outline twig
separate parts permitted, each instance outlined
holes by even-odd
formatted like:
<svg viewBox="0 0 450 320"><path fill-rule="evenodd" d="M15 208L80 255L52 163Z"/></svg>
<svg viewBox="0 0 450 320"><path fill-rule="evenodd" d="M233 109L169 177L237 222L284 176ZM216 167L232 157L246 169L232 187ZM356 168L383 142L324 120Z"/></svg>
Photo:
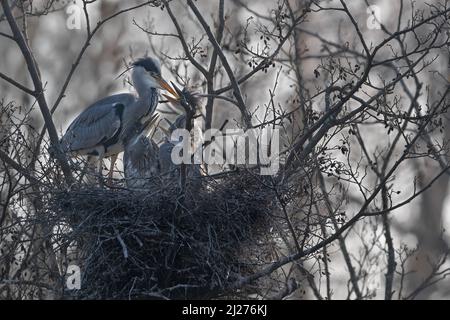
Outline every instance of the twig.
<svg viewBox="0 0 450 320"><path fill-rule="evenodd" d="M15 40L21 51L27 65L28 71L31 77L34 87L34 92L33 96L37 99L40 110L45 122L45 126L49 135L52 146L54 148L56 157L65 177L67 183L70 184L74 181L67 159L60 146L57 132L49 109L45 98L44 91L38 67L33 57L33 55L28 45L13 16L7 0L1 0L4 13L7 19Z"/></svg>

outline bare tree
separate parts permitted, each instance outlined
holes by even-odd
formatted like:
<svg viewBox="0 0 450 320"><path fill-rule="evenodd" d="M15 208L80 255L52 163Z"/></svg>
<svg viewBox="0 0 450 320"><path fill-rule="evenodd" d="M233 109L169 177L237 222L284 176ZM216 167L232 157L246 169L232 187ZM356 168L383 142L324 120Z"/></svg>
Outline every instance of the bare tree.
<svg viewBox="0 0 450 320"><path fill-rule="evenodd" d="M47 59L37 54L43 45L38 39L46 17L64 15L65 4L44 0L37 5L26 2L1 0L0 38L5 56L0 72L2 86L0 143L1 206L0 227L0 296L11 299L38 298L202 298L329 299L403 299L447 297L448 245L444 216L448 180L449 32L449 1L438 0L423 4L401 0L388 12L370 2L304 0L300 1L142 1L108 4L97 1L79 1L84 30L76 33L76 50L70 59L62 47L52 53L63 61L65 72L51 75L42 67ZM66 125L60 115L75 114L67 109L85 104L120 87L112 81L83 93L85 81L97 81L107 67L111 78L120 72L121 64L145 54L160 56L166 76L196 92L201 102L199 110L184 108L187 115L186 128L261 130L270 128L280 130L279 171L270 177L257 174L262 165L205 166L200 191L188 187L185 163L181 167L179 181L164 183L155 192L128 190L119 170L112 186L100 187L83 182L84 166L61 152L58 130ZM69 265L81 267L81 290L67 290L66 282ZM10 51L26 65L27 76L14 66ZM157 110L170 119L169 107L162 100ZM73 48L74 44L62 35L61 42ZM202 141L205 148L214 143Z"/></svg>

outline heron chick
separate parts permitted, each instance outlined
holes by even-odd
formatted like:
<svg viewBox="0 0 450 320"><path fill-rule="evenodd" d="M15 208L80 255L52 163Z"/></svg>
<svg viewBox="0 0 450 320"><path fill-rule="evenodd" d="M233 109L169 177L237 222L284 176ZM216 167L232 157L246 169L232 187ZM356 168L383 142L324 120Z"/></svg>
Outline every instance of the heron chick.
<svg viewBox="0 0 450 320"><path fill-rule="evenodd" d="M124 165L124 175L126 184L129 189L142 189L149 190L157 187L159 179L157 179L160 173L159 150L158 146L148 135L149 129L154 122L156 121L157 117L154 117L143 125L139 122L135 123L135 126L125 133L124 138L125 145L124 152L124 157L123 161Z"/></svg>
<svg viewBox="0 0 450 320"><path fill-rule="evenodd" d="M192 123L187 125L186 120L192 121L198 105L198 101L195 95L185 88L182 91L173 84L172 85L177 93L177 97L173 97L163 94L176 109L182 108L185 112L185 113L181 115L172 123L169 122L169 130L167 133L169 137L159 148L160 169L163 180L167 182L173 181L177 181L180 174L180 165L175 165L172 160L172 152L176 144L182 142L172 139L172 133L178 129L188 129L192 130ZM192 190L199 190L201 186L201 166L198 164L186 164L188 181L192 188Z"/></svg>

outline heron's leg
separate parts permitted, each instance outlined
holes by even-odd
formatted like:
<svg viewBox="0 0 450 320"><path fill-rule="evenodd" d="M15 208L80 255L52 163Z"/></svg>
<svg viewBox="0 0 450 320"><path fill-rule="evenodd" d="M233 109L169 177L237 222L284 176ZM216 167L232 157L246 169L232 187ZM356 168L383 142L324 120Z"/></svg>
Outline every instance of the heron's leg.
<svg viewBox="0 0 450 320"><path fill-rule="evenodd" d="M113 173L114 168L116 160L117 160L118 156L118 154L115 154L110 157L110 168L108 176L108 179L109 183L112 183Z"/></svg>
<svg viewBox="0 0 450 320"><path fill-rule="evenodd" d="M89 184L94 185L96 182L96 157L95 157L88 155L87 160L79 179L79 183L83 181L84 177L86 177L86 182Z"/></svg>
<svg viewBox="0 0 450 320"><path fill-rule="evenodd" d="M98 179L100 186L103 186L104 184L103 177L102 172L103 174L103 167L104 151L101 151L98 156L98 168L97 166L98 174Z"/></svg>
<svg viewBox="0 0 450 320"><path fill-rule="evenodd" d="M103 169L103 158L104 158L103 154L101 155L99 155L98 160L97 168L99 176L100 176L100 178L102 177Z"/></svg>

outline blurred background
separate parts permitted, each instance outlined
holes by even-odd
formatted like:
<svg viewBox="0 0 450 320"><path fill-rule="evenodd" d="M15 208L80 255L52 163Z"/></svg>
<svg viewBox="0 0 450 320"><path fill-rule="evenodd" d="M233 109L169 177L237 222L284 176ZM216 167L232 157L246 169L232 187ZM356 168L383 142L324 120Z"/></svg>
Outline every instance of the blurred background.
<svg viewBox="0 0 450 320"><path fill-rule="evenodd" d="M161 59L164 79L206 94L206 80L186 57L173 22L164 7L150 5L120 14L104 24L91 39L53 116L58 133L62 135L75 117L90 104L107 95L134 90L129 83L129 72L121 75L134 60L143 56L155 56ZM343 65L365 63L358 55L363 49L351 21L342 11L319 9L341 7L340 1L314 1L312 8L279 51L267 71L258 72L241 85L242 94L256 124L263 121L269 106L274 105L279 110L294 111L292 133L285 138L285 144L302 132L306 112L313 110L320 115L325 111L325 96L318 93L330 83L331 73L325 69L331 58ZM389 217L397 262L396 284L413 291L424 283L435 265L429 261L439 261L449 251L450 201L448 189L449 175L444 173L423 193L390 212ZM53 106L71 69L86 41L86 20L82 1L35 1L16 1L34 14L27 17L27 36L40 70L48 103ZM380 299L384 297L387 258L381 217L374 217L357 224L345 233L347 255L336 240L328 248L329 269L333 298L345 299L353 295L347 259L352 260L361 289L368 298ZM226 0L225 5L225 25L221 44L237 78L241 78L277 47L277 12L288 10L285 1L262 1ZM423 2L372 0L368 1L347 1L347 5L361 30L363 39L373 48L388 36L379 26L380 21L387 30L410 26L417 10L433 10L432 6L449 6L445 0ZM402 165L387 184L395 191L390 199L391 205L407 200L414 191L428 184L442 168L435 157L418 157ZM431 63L417 75L423 89L416 102L425 110L448 92L449 56L448 45L434 50L426 57ZM207 67L214 51L200 24L184 1L170 1L170 7L196 60ZM338 187L345 190L345 196L338 195L336 176L325 176L325 184L329 187L331 200L350 216L364 201L360 189L372 189L376 176L369 170L359 176L361 183L355 185L341 180ZM17 46L8 38L0 37L0 71L27 86L32 86L24 61ZM0 80L0 97L4 104L13 101L25 111L31 110L32 125L36 128L44 127L41 114L30 97L7 82ZM392 137L386 133L385 125L381 119L379 124L369 124L360 127L360 134L364 139L368 154L381 154L383 149L392 143ZM91 29L95 28L97 22L122 10L144 2L103 0L90 3L88 9ZM228 119L227 127L234 128L240 121L240 110L223 99L215 99L211 125L199 122L199 126L218 128ZM449 279L429 282L414 298L435 299L450 299ZM395 78L395 71L380 68L371 71L370 78L373 87L366 86L358 93L365 99L376 93L376 87L382 87L387 79ZM216 32L219 1L197 0L196 4L207 22ZM433 132L431 139L445 150L450 134L448 113L441 116L442 130ZM401 112L403 104L409 105L406 89L415 87L415 79L410 77L394 88L400 107L392 112ZM356 151L348 155L336 149L336 158L355 166L363 163L361 152ZM408 51L416 45L414 37L425 37L432 26L427 26L413 35L400 37ZM394 41L380 49L377 59L388 59L400 49ZM220 64L213 82L216 89L227 86L229 81ZM289 5L299 16L311 2L290 0ZM310 290L294 293L290 298L315 298ZM448 274L450 266L445 260L439 267L440 276ZM3 17L0 21L0 32L11 32ZM402 145L393 149L393 159L402 154ZM319 291L327 290L325 281L316 281ZM402 267L410 270L407 279L400 278ZM162 104L158 109L164 117L174 117L164 113L166 106ZM409 251L414 251L406 264L401 260ZM339 134L332 139L338 145L343 138ZM314 270L317 262L305 261ZM358 104L354 101L348 105L349 111ZM401 69L405 61L394 61ZM379 209L381 202L375 201L374 206ZM205 99L202 112L206 118ZM442 151L443 160L449 155Z"/></svg>

